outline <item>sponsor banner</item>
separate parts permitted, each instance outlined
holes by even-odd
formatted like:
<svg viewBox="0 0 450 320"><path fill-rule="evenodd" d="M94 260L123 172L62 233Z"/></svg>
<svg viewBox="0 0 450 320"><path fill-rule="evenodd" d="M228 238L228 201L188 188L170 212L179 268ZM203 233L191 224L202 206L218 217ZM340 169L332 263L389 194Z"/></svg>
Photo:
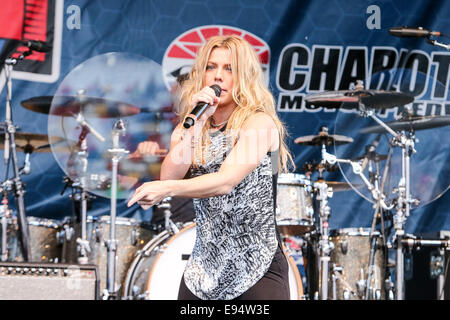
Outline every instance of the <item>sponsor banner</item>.
<svg viewBox="0 0 450 320"><path fill-rule="evenodd" d="M48 53L33 53L14 67L12 100L14 120L22 131L47 134L48 116L24 109L20 102L34 97L51 96L64 88L57 87L75 67L92 58L110 52L128 53L149 58L161 66L163 85L169 90L178 75L189 72L198 49L209 37L220 34L236 34L248 40L259 56L268 86L274 94L277 111L290 133L288 142L299 174L306 163L321 160L321 149L293 143L296 137L317 134L321 126L328 126L329 132L353 137L354 143L327 150L339 156L361 156L374 136L361 135L360 130L375 123L369 119L357 118L357 110L344 110L306 103L305 98L309 94L350 89L360 79L366 89L401 92L413 96L415 100L406 106L374 111L384 121L391 121L402 115L407 106L418 116L450 116L449 86L450 52L443 47L430 44L431 39L447 44L446 37L424 38L399 38L389 34L389 27L407 25L448 33L450 2L419 0L413 2L392 0L332 1L323 0L307 1L288 0L276 1L222 1L74 0L3 0L0 15L0 62L12 55L16 57L27 50L21 41L30 40L44 41L53 47ZM444 141L450 126L417 132L416 152L412 156L412 172L416 180L412 187L422 186L430 203L413 211L406 226L408 232L450 229L449 202L449 170L446 164L450 148ZM72 205L68 197L61 196L64 174L51 153L32 154L32 174L25 176L28 215L59 218L72 214ZM330 228L371 226L374 204L353 190L335 193L330 200L331 211ZM153 211L126 207L126 202L118 202L118 215L148 220ZM88 215L109 214L110 200L99 197L93 201ZM326 173L329 180L357 182L344 169ZM6 100L4 72L0 76L1 102ZM377 152L387 152L387 142L382 140ZM127 88L131 94L141 89L137 86ZM393 172L390 186L398 183ZM90 84L96 74L86 74ZM7 172L6 166L0 164L0 173ZM19 161L23 161L23 154L19 154Z"/></svg>

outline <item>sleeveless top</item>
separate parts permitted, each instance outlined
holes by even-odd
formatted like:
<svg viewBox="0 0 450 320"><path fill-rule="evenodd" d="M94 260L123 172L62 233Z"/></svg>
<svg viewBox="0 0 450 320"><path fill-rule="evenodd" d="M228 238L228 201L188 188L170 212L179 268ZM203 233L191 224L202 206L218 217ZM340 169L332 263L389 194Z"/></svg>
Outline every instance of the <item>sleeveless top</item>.
<svg viewBox="0 0 450 320"><path fill-rule="evenodd" d="M184 273L185 284L192 293L201 299L224 300L234 299L245 292L264 276L268 269L275 254L279 241L279 236L276 229L275 214L277 159L277 151L267 153L260 164L245 178L226 195L200 199L193 199L196 216L196 239L193 251L187 263ZM230 136L221 131L216 131L210 135L210 144L206 152L204 164L197 162L190 169L192 177L217 172L225 158L232 148Z"/></svg>

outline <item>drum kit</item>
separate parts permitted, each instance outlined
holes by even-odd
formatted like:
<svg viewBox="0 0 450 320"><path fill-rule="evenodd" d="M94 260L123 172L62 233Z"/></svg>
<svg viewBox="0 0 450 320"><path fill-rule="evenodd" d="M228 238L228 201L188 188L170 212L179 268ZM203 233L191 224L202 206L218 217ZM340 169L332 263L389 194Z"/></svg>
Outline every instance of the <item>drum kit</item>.
<svg viewBox="0 0 450 320"><path fill-rule="evenodd" d="M126 124L121 118L138 114L142 109L129 104L106 99L86 96L81 89L76 96L46 96L36 97L22 101L21 105L28 110L56 117L74 119L80 130L79 135L72 140L56 136L19 131L18 125L13 124L11 103L12 93L12 74L13 66L30 54L32 49L18 57L5 59L4 66L7 89L5 122L1 124L0 147L4 152L4 159L7 171L5 180L0 185L2 200L0 207L1 235L1 262L36 264L36 268L23 268L20 273L38 274L39 265L62 264L92 265L96 267L100 285L96 296L105 299L120 298L122 285L129 265L138 251L155 236L154 226L130 218L116 217L119 169L119 160L129 152L120 147L120 138L126 132ZM62 194L68 186L72 188L71 199L74 205L79 204L80 212L61 220L49 219L27 216L24 198L25 188L22 176L31 173L30 157L32 153L59 153L69 154L65 168L67 175L64 179L66 184ZM89 123L91 117L115 119L111 133L111 144L105 161L109 166L110 175L104 175L87 172L89 147L86 138L90 135L102 142L106 140L94 125ZM95 197L87 192L91 190L108 190L111 200L111 215L95 217L87 215L88 201ZM23 168L19 166L17 152L23 152L25 156ZM12 194L16 202L16 210L11 210L8 200ZM12 178L9 170L12 165Z"/></svg>
<svg viewBox="0 0 450 320"><path fill-rule="evenodd" d="M327 127L322 127L317 135L311 135L296 138L294 142L299 145L321 147L321 162L306 163L303 167L305 174L283 174L279 176L277 194L277 225L284 238L296 237L303 239L302 253L306 272L307 287L304 298L318 300L401 300L405 299L404 250L428 245L444 249L450 249L450 240L433 240L421 239L405 233L405 224L413 205L418 205L419 201L411 196L410 172L410 158L415 152L415 131L442 127L450 124L450 116L413 116L409 111L396 121L384 123L377 117L376 112L388 108L403 106L412 102L413 98L403 93L378 90L365 90L362 81L358 81L350 90L311 94L305 97L306 103L329 108L355 109L361 116L373 119L378 125L362 129L360 133L387 133L391 135L389 152L386 156L375 152L379 137L373 144L366 146L365 155L348 159L341 159L327 151L328 147L354 143L352 138L335 134L329 134ZM374 212L371 228L347 228L330 230L329 225L331 210L328 199L336 192L348 190L356 190L366 188L372 197ZM401 178L395 191L395 198L390 202L384 190L393 147L401 149L402 159ZM336 164L351 166L354 175L362 180L364 184L353 184L349 182L326 181L323 177L324 172L336 171ZM395 249L395 263L389 263L389 249ZM380 175L378 163L386 161L384 173ZM394 229L391 239L386 229L388 221ZM315 180L311 178L312 172L319 172L319 177ZM369 166L369 178L366 177L364 171ZM443 280L437 292L442 292ZM396 268L392 278L391 268ZM393 210L393 214L385 214Z"/></svg>
<svg viewBox="0 0 450 320"><path fill-rule="evenodd" d="M176 299L179 285L185 265L194 245L195 237L195 221L176 225L171 219L169 197L158 205L165 213L165 230L156 230L155 226L129 218L117 217L117 204L119 163L129 151L120 147L120 138L127 130L123 117L137 115L141 110L131 104L86 96L81 89L76 96L41 96L22 101L21 105L28 110L62 118L74 119L80 130L79 135L70 138L16 131L17 127L12 121L11 98L12 94L11 71L19 59L5 59L7 86L6 120L1 125L0 147L4 150L5 164L13 166L13 176L0 184L3 199L0 208L1 227L1 261L96 265L98 269L102 299ZM391 123L383 123L373 111L409 104L414 99L402 93L385 91L365 90L362 82L350 90L320 93L306 96L307 103L333 108L357 109L363 116L373 118L379 125L363 129L365 133L387 132L392 136L391 145L402 150L403 169L395 203L387 203L384 191L385 175L372 174L368 180L364 174L364 168L380 161L388 161L392 154L379 155L369 146L363 156L343 160L328 152L328 147L353 143L353 139L342 135L330 134L325 126L317 134L295 138L296 144L321 148L322 161L304 164L305 175L293 173L278 175L276 222L283 237L300 237L306 240L307 291L303 292L302 279L288 247L284 248L289 264L289 278L291 299L404 299L403 249L408 246L431 245L443 248L450 247L450 242L408 238L403 229L412 204L418 201L411 198L409 181L410 173L410 158L414 152L414 131L450 125L449 117L432 117L408 116ZM67 187L72 187L71 201L80 203L80 214L60 221L26 216L24 200L25 186L20 176L30 173L30 155L36 152L69 152L66 165L68 176L64 178ZM332 212L328 201L334 193L354 188L367 188L373 197L375 211L372 228L329 230L329 220ZM106 176L87 171L89 147L86 140L89 135L102 143L106 139L88 119L93 117L115 119L111 132L112 142L105 160L110 166L110 174ZM387 236L383 227L383 211L395 210L393 217L394 235L391 247L395 248L395 286L387 277ZM87 214L90 190L110 190L111 212L110 216L92 217ZM338 163L351 165L353 172L363 180L364 184L358 185L323 179L324 173L336 171ZM13 215L8 204L9 194L14 194L17 206L17 215ZM19 169L17 151L25 153L25 165ZM381 220L381 230L374 230L377 220ZM313 172L319 172L319 178L312 179Z"/></svg>
<svg viewBox="0 0 450 320"><path fill-rule="evenodd" d="M96 138L104 139L86 120L83 115L84 110L95 112L102 117L123 117L136 114L140 110L134 106L108 101L104 99L84 97L38 97L23 101L22 106L29 110L46 114L56 114L62 117L75 117L82 129L77 142L57 137L50 137L46 135L24 132L15 132L16 127L10 121L6 123L4 133L0 139L0 144L5 153L11 153L15 177L1 183L3 198L1 209L2 235L1 256L3 262L59 263L93 265L97 266L100 285L105 300L120 297L118 283L122 283L128 266L136 252L156 234L152 225L129 218L116 217L118 162L127 151L119 147L119 137L125 129L122 119L117 120L112 130L113 144L109 150L112 172L111 177L106 177L87 174L88 150L85 137L91 132ZM80 215L58 220L33 217L26 217L23 196L25 188L20 176L30 173L30 155L34 152L65 152L72 149L67 166L70 176L65 177L66 187L72 187L71 200L80 204ZM92 189L111 190L111 216L92 217L87 215L88 201L94 197L87 192ZM8 195L13 192L18 204L17 216L14 216L8 206ZM17 162L17 150L25 153L25 165L19 169ZM12 161L8 157L7 164ZM56 103L57 107L50 109Z"/></svg>

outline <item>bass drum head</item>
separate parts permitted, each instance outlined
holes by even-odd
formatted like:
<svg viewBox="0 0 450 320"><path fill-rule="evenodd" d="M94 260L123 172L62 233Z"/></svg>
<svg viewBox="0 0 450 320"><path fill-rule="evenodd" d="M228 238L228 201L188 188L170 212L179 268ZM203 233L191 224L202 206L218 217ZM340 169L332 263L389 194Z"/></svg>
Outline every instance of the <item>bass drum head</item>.
<svg viewBox="0 0 450 320"><path fill-rule="evenodd" d="M159 300L176 300L178 296L179 287L187 262L195 244L196 232L195 223L189 223L176 234L170 237L166 230L153 240L153 243L149 243L148 251L143 250L142 254L136 258L140 262L132 262L132 270L128 273L135 275L132 277L127 277L131 282L127 284L128 291L132 291L132 299ZM297 267L292 257L288 256L285 251L289 267L289 280L291 300L299 300L303 299L303 290L301 278Z"/></svg>

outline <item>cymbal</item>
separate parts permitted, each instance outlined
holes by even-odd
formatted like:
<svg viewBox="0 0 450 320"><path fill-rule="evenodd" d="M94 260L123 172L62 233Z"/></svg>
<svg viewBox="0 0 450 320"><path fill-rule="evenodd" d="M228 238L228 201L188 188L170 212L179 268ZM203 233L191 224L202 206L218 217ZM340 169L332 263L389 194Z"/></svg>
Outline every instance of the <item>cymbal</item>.
<svg viewBox="0 0 450 320"><path fill-rule="evenodd" d="M346 182L332 181L328 181L320 179L315 182L326 183L330 188L331 186L334 192L335 192L351 190L352 188L350 184ZM361 185L357 185L353 187L355 187L359 188L363 186Z"/></svg>
<svg viewBox="0 0 450 320"><path fill-rule="evenodd" d="M387 159L388 156L386 155L379 154L375 152L370 152L372 153L365 154L361 156L351 159L351 161L357 161L365 159L371 160L377 162L383 161Z"/></svg>
<svg viewBox="0 0 450 320"><path fill-rule="evenodd" d="M293 141L297 144L313 146L321 146L324 144L327 146L347 144L353 142L352 138L341 135L328 134L328 132L323 131L316 135L312 135L300 137L297 138Z"/></svg>
<svg viewBox="0 0 450 320"><path fill-rule="evenodd" d="M129 116L138 114L140 112L140 108L127 103L117 101L109 100L102 98L82 96L37 96L21 102L22 106L29 110L45 114L50 114L60 116L73 116L77 114L81 111L86 114L92 115L99 118L109 118Z"/></svg>
<svg viewBox="0 0 450 320"><path fill-rule="evenodd" d="M308 105L313 105L331 108L358 109L360 101L362 103L367 107L375 108L377 109L390 108L407 104L413 101L414 97L399 92L379 90L340 90L338 91L332 91L310 94L305 97L305 100Z"/></svg>
<svg viewBox="0 0 450 320"><path fill-rule="evenodd" d="M450 116L411 116L404 118L397 121L392 121L385 124L395 131L410 130L422 130L440 127L450 125ZM367 127L360 130L359 132L363 134L370 133L382 133L387 132L385 128L379 125L375 125L373 126Z"/></svg>
<svg viewBox="0 0 450 320"><path fill-rule="evenodd" d="M34 152L44 153L52 151L50 146L49 137L44 134L31 133L25 132L16 132L14 135L15 138L16 148L19 151L30 153L36 153ZM52 142L54 142L54 147L58 148L58 146L60 143L62 148L62 143L68 141L64 139L59 137L52 137ZM1 133L0 138L0 148L4 150L5 144L5 135Z"/></svg>

